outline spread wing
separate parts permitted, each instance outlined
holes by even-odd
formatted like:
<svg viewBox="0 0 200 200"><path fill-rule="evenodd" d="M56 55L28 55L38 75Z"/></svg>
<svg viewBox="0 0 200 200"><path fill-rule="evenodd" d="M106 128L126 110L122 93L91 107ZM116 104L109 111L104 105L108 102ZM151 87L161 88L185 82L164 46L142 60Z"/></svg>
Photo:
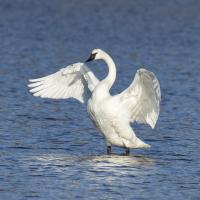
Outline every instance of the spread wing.
<svg viewBox="0 0 200 200"><path fill-rule="evenodd" d="M149 124L152 128L154 128L158 118L160 110L161 93L160 88L159 82L156 77L153 73L145 69L140 69L138 70L132 83L128 88L119 95L120 100L122 108L128 114L130 121L131 122L137 121L136 122Z"/></svg>
<svg viewBox="0 0 200 200"><path fill-rule="evenodd" d="M39 96L43 98L61 99L74 98L78 100L83 103L87 101L88 97L88 94L91 95L91 93L99 82L99 81L95 76L91 70L83 63L75 63L59 70L59 71L55 73L41 78L28 80L33 83L27 85L31 88L30 91L35 96Z"/></svg>

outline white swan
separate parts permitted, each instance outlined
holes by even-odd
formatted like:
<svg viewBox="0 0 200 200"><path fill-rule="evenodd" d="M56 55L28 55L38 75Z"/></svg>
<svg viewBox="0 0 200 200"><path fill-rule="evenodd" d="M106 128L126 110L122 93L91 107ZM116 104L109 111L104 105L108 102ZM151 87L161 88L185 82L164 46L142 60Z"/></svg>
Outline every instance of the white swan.
<svg viewBox="0 0 200 200"><path fill-rule="evenodd" d="M136 136L130 124L132 122L136 121L136 122L149 124L153 129L155 125L159 115L161 95L159 82L154 74L147 70L142 68L138 70L132 83L128 88L118 95L111 96L109 91L113 84L116 78L116 67L111 57L105 52L99 49L94 49L86 62L94 60L101 59L107 63L109 71L105 79L101 81L98 80L90 69L83 63L76 63L68 66L53 74L37 79L30 80L31 84L27 85L33 89L29 91L35 95L44 98L60 99L75 98L83 103L87 103L87 110L91 119L102 134L105 137L107 146L107 153L110 154L112 145L122 147L126 149L126 155L129 155L129 148L147 148L151 145L146 144Z"/></svg>

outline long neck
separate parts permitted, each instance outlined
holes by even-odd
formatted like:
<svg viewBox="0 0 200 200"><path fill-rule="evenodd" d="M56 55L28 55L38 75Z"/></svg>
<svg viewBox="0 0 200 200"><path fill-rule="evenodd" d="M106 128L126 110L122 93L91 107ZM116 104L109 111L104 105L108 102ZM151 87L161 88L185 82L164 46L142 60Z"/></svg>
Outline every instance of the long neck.
<svg viewBox="0 0 200 200"><path fill-rule="evenodd" d="M106 82L109 88L109 90L112 86L116 78L116 69L115 64L111 57L106 53L104 52L103 56L102 57L102 58L106 63L108 66L108 70L109 68L108 74L104 80L102 81L105 82Z"/></svg>

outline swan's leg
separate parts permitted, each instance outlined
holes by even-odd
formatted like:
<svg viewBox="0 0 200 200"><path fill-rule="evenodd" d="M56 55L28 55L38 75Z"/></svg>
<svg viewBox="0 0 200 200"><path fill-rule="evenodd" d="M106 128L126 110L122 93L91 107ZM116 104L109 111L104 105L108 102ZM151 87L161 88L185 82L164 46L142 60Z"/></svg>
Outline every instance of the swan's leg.
<svg viewBox="0 0 200 200"><path fill-rule="evenodd" d="M127 157L130 153L130 149L128 148L126 148L125 153L125 154Z"/></svg>
<svg viewBox="0 0 200 200"><path fill-rule="evenodd" d="M107 146L107 154L111 154L111 146Z"/></svg>

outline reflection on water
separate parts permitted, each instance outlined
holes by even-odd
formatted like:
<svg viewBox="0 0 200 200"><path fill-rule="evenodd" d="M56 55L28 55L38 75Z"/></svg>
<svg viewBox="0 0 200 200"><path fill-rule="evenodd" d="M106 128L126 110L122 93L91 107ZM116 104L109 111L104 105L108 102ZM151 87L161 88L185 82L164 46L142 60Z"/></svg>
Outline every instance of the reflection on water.
<svg viewBox="0 0 200 200"><path fill-rule="evenodd" d="M24 159L23 162L25 165L29 166L33 164L40 166L41 168L45 168L47 166L51 168L54 170L58 171L58 169L67 167L72 166L76 164L81 165L88 165L89 167L89 171L92 172L101 172L99 171L104 172L103 171L107 172L111 171L114 172L119 169L126 168L141 168L154 165L154 160L147 157L143 155L132 155L128 156L118 155L103 155L95 156L97 155L84 156L66 155L61 156L59 155L54 155L50 154L52 155L33 156L29 158Z"/></svg>
<svg viewBox="0 0 200 200"><path fill-rule="evenodd" d="M70 178L70 184L73 178L73 184L77 185L81 176L82 181L87 183L87 184L95 182L96 187L99 183L99 187L103 181L103 185L107 185L107 190L117 190L119 184L123 187L129 188L140 183L144 183L146 178L153 172L151 172L154 167L154 160L142 155L132 155L128 156L112 155L94 155L86 156L62 155L50 154L38 156L33 156L22 160L23 166L25 171L29 169L34 169L31 174L32 177L56 177L62 180L63 178L67 180ZM129 185L125 186L127 184L121 182L122 176ZM94 186L95 185L90 185L92 191ZM130 179L134 179L131 182Z"/></svg>
<svg viewBox="0 0 200 200"><path fill-rule="evenodd" d="M146 176L150 171L147 169L151 169L153 165L154 164L153 159L150 159L144 156L126 156L112 155L106 156L102 155L104 156L98 156L92 157L90 163L89 168L87 172L88 178L93 179L100 183L101 183L103 179L107 184L112 185L117 184L115 183L122 180L119 180L123 177L127 177L127 178L140 176L141 174L144 178L144 174ZM142 181L142 178L139 180Z"/></svg>
<svg viewBox="0 0 200 200"><path fill-rule="evenodd" d="M115 167L137 167L150 166L154 164L154 160L147 157L143 155L132 155L128 156L112 155L105 156L107 155L103 155L101 156L97 156L91 157L91 160L94 165L94 167L98 172L98 168L101 170L103 168L105 169Z"/></svg>

